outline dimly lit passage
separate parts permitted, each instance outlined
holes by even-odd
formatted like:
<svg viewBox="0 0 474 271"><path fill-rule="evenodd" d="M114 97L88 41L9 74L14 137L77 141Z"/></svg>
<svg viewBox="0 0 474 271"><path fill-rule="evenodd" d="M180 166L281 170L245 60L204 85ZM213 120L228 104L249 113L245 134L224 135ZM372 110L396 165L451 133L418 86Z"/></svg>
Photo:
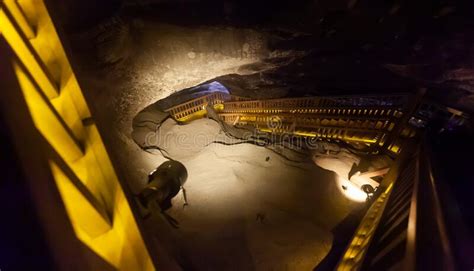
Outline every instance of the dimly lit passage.
<svg viewBox="0 0 474 271"><path fill-rule="evenodd" d="M288 1L186 0L24 1L4 0L0 2L0 130L3 177L0 182L0 196L5 210L0 229L0 270L358 270L471 270L474 266L473 141L474 83L474 4L469 1L388 1L340 0Z"/></svg>

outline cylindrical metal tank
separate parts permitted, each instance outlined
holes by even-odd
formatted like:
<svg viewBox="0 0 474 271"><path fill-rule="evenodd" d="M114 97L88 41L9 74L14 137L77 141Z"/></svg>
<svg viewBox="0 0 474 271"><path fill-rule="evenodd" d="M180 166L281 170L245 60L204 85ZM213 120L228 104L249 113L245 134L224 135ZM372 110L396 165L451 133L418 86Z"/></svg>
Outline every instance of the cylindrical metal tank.
<svg viewBox="0 0 474 271"><path fill-rule="evenodd" d="M140 194L140 200L144 206L148 206L150 201L155 200L160 206L163 211L171 207L171 200L179 191L182 185L186 182L188 174L186 169L182 163L174 160L170 160L165 162L148 175L148 185L144 188Z"/></svg>

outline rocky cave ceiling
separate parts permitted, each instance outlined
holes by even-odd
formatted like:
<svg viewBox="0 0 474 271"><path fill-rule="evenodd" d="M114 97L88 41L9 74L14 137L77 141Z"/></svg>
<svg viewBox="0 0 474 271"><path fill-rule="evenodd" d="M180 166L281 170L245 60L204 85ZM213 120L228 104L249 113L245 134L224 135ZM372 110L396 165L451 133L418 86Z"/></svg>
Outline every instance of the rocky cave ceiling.
<svg viewBox="0 0 474 271"><path fill-rule="evenodd" d="M57 2L60 18L77 58L85 54L94 55L88 62L81 58L81 67L117 70L117 77L127 77L129 82L135 82L132 88L143 89L161 89L167 94L207 81L216 79L237 93L258 97L272 97L323 94L385 93L414 91L417 87L428 87L428 96L472 113L474 106L474 1L418 0L414 1L336 0L289 1L182 1L136 0L110 1L68 1Z"/></svg>

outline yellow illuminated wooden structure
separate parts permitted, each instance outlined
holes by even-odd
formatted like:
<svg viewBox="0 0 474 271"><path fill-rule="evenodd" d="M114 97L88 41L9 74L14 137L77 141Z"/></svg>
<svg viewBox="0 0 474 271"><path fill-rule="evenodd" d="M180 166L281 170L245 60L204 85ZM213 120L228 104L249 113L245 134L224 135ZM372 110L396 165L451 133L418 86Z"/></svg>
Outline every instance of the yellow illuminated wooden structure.
<svg viewBox="0 0 474 271"><path fill-rule="evenodd" d="M418 177L419 166L418 157L419 150L414 141L410 141L396 160L379 186L380 194L372 204L365 214L337 265L336 271L347 271L364 270L364 264L369 265L373 262L380 261L382 257L387 257L394 248L398 245L403 245L406 239L407 230L396 234L393 226L386 226L392 223L398 226L404 219L408 219L410 208L409 202L412 196L415 181ZM374 245L374 238L382 224L387 228L383 233L383 237L390 241L383 248L375 252L376 256L369 259L367 264L367 254L371 245ZM411 268L403 269L404 266L398 266L404 270L412 270ZM384 215L391 214L382 221ZM405 263L411 267L413 263ZM408 251L407 256L412 252ZM390 234L391 238L387 238Z"/></svg>
<svg viewBox="0 0 474 271"><path fill-rule="evenodd" d="M378 152L384 145L391 154L399 154L402 138L389 139L396 125L403 121L403 111L408 95L344 96L287 98L261 100L245 99L222 93L213 93L178 104L166 110L176 121L187 122L206 116L206 109L207 105L213 105L221 120L232 125L251 125L261 132L281 134L288 134L296 136L314 138L330 141L362 144L371 148L373 152ZM415 137L416 131L410 127L405 126L401 134L403 138Z"/></svg>
<svg viewBox="0 0 474 271"><path fill-rule="evenodd" d="M151 270L155 269L131 209L130 204L118 179L70 64L66 55L46 6L41 0L3 0L0 7L0 42L5 42L12 52L10 59L1 59L1 70L10 69L15 76L34 126L58 158L45 154L51 175L58 190L71 225L77 239L114 269L121 270ZM0 91L17 91L13 89L3 89Z"/></svg>

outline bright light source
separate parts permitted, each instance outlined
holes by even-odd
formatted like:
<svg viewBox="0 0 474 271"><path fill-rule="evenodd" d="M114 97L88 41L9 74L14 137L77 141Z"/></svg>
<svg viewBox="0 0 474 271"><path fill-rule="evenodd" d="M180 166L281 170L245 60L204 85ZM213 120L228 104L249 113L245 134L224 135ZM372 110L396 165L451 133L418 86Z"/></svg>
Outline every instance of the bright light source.
<svg viewBox="0 0 474 271"><path fill-rule="evenodd" d="M340 190L345 196L351 200L359 202L363 202L366 201L367 195L366 193L361 190L362 189L352 182L346 179L339 176L337 176L337 178L338 186Z"/></svg>

